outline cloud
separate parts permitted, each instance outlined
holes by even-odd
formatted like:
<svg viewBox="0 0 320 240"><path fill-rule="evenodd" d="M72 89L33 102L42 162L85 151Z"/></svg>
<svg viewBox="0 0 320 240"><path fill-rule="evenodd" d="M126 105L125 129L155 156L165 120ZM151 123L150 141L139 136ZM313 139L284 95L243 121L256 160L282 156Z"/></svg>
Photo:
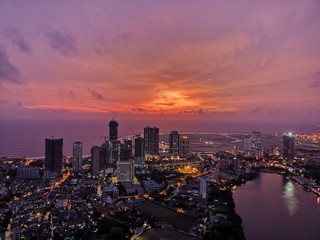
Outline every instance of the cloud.
<svg viewBox="0 0 320 240"><path fill-rule="evenodd" d="M257 106L251 110L249 111L252 113L261 113L261 109L262 110L265 108L262 106L258 106L260 105Z"/></svg>
<svg viewBox="0 0 320 240"><path fill-rule="evenodd" d="M178 113L183 114L203 114L214 113L212 112L211 112L207 109L200 108L200 109L184 110L183 110Z"/></svg>
<svg viewBox="0 0 320 240"><path fill-rule="evenodd" d="M6 52L1 49L0 50L0 83L3 81L5 81L17 83L22 83L22 81L20 73L17 67L14 66L10 61L8 57Z"/></svg>
<svg viewBox="0 0 320 240"><path fill-rule="evenodd" d="M31 49L24 37L21 34L17 29L13 28L8 28L3 31L4 34L10 42L20 50L25 53L29 54L31 53Z"/></svg>
<svg viewBox="0 0 320 240"><path fill-rule="evenodd" d="M147 110L143 108L137 107L132 107L130 110L134 112L147 112Z"/></svg>
<svg viewBox="0 0 320 240"><path fill-rule="evenodd" d="M64 89L61 87L60 86L58 91L59 93L59 98L62 99L66 99L64 98L68 99L73 98L75 97L75 93L73 91Z"/></svg>
<svg viewBox="0 0 320 240"><path fill-rule="evenodd" d="M176 104L173 102L169 102L167 103L155 103L155 105L164 106L173 106Z"/></svg>
<svg viewBox="0 0 320 240"><path fill-rule="evenodd" d="M320 71L318 72L314 75L314 77L312 83L311 82L310 87L320 87Z"/></svg>
<svg viewBox="0 0 320 240"><path fill-rule="evenodd" d="M101 113L111 112L110 113L114 112L109 109L103 108L90 107L88 106L69 105L29 105L24 107L27 109L32 110L39 110L58 111L77 112L82 112Z"/></svg>
<svg viewBox="0 0 320 240"><path fill-rule="evenodd" d="M31 84L25 92L31 93L35 89L39 94L30 95L28 104L81 104L74 99L87 103L92 107L104 107L107 103L111 109L118 112L125 111L137 114L157 113L174 114L181 112L197 117L197 113L208 112L207 116L215 116L233 112L256 117L260 114L267 118L267 113L275 106L286 108L315 106L320 98L313 92L320 87L319 73L313 79L311 75L318 72L320 35L317 29L320 20L313 0L295 4L284 1L279 2L241 2L234 0L221 3L206 1L200 4L193 1L170 3L161 0L155 4L145 1L142 7L134 3L96 4L88 6L69 1L63 4L35 2L22 4L23 8L8 3L0 15L0 22L4 22L12 16L10 28L1 26L1 38L9 58L27 78ZM10 86L11 95L1 97L16 104L20 86ZM31 50L35 57L30 61L26 61L24 51ZM46 57L48 50L58 56ZM25 21L26 13L30 18ZM52 26L45 29L40 26ZM46 81L38 84L45 77ZM300 81L307 78L307 82Z"/></svg>
<svg viewBox="0 0 320 240"><path fill-rule="evenodd" d="M17 102L17 106L19 107L23 107L23 104L21 102Z"/></svg>
<svg viewBox="0 0 320 240"><path fill-rule="evenodd" d="M100 93L95 90L88 88L87 88L93 98L99 100L103 100L104 98L102 94L103 93Z"/></svg>
<svg viewBox="0 0 320 240"><path fill-rule="evenodd" d="M77 48L75 39L70 34L66 33L62 33L57 31L51 30L46 33L46 35L52 48L60 53L65 56L69 56L76 55L78 52L78 48Z"/></svg>

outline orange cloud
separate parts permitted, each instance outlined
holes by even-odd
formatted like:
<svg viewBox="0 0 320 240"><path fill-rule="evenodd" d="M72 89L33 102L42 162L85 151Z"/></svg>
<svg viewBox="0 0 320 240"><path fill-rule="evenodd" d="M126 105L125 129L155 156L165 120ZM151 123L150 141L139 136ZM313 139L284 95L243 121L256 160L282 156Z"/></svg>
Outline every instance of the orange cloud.
<svg viewBox="0 0 320 240"><path fill-rule="evenodd" d="M75 105L28 105L30 106L25 106L26 109L37 110L60 110L74 112L79 112L98 113L109 112L113 112L112 110L104 108L96 107L79 106Z"/></svg>

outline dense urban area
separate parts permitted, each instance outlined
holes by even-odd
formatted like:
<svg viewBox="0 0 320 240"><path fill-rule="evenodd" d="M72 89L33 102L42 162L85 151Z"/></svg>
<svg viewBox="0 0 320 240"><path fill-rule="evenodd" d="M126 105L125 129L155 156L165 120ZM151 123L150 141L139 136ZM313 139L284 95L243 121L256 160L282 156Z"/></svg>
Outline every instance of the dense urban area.
<svg viewBox="0 0 320 240"><path fill-rule="evenodd" d="M300 134L284 133L264 134L259 132L243 133L180 133L174 130L168 134L161 133L157 127L145 127L142 135L129 135L120 139L118 135L118 122L113 120L109 122L109 135L100 146L92 146L90 156L83 155L83 142L74 142L72 156L63 156L63 139L45 138L45 157L33 158L26 157L18 158L2 157L0 161L0 228L0 239L130 239L134 240L155 239L217 239L245 239L241 218L236 212L232 193L237 187L257 177L260 172L271 172L296 182L310 192L320 197L320 134Z"/></svg>

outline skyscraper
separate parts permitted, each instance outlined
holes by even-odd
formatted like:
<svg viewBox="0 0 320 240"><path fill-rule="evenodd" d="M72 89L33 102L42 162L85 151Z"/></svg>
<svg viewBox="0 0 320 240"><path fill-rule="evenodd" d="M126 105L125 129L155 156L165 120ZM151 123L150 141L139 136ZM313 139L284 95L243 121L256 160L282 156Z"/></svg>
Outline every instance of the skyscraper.
<svg viewBox="0 0 320 240"><path fill-rule="evenodd" d="M239 159L235 157L234 159L233 157L233 170L236 172L238 172L240 165L240 160Z"/></svg>
<svg viewBox="0 0 320 240"><path fill-rule="evenodd" d="M63 140L62 138L60 139L45 139L45 170L51 172L55 172L59 174L62 168L63 154Z"/></svg>
<svg viewBox="0 0 320 240"><path fill-rule="evenodd" d="M261 132L253 131L251 135L251 138L252 150L259 149L263 148L262 147L261 138Z"/></svg>
<svg viewBox="0 0 320 240"><path fill-rule="evenodd" d="M159 128L155 127L150 127L148 126L144 128L144 135L145 151L145 155L146 159L150 160L150 159L159 157Z"/></svg>
<svg viewBox="0 0 320 240"><path fill-rule="evenodd" d="M118 138L118 122L114 120L113 120L109 122L109 138L112 142L112 140L117 140Z"/></svg>
<svg viewBox="0 0 320 240"><path fill-rule="evenodd" d="M109 122L109 140L110 141L106 142L107 159L107 164L114 164L118 161L120 160L121 150L121 145L119 140L118 142L118 122L114 120L113 120Z"/></svg>
<svg viewBox="0 0 320 240"><path fill-rule="evenodd" d="M144 139L139 135L140 136L136 136L135 140L135 144L134 149L135 150L134 155L134 163L135 167L143 167L144 165L144 156L145 158L144 149Z"/></svg>
<svg viewBox="0 0 320 240"><path fill-rule="evenodd" d="M122 150L122 157L119 158L122 160L126 160L126 161L130 159L132 159L132 139L130 137L126 137L124 140L124 142L123 146L121 150Z"/></svg>
<svg viewBox="0 0 320 240"><path fill-rule="evenodd" d="M171 133L169 135L169 153L173 155L179 155L179 144L180 136L178 132L176 131L171 131Z"/></svg>
<svg viewBox="0 0 320 240"><path fill-rule="evenodd" d="M134 156L137 157L144 157L144 139L140 136L139 136L135 138L135 152Z"/></svg>
<svg viewBox="0 0 320 240"><path fill-rule="evenodd" d="M73 145L73 156L72 163L74 171L78 171L82 170L82 158L83 150L83 146L81 142L75 142Z"/></svg>
<svg viewBox="0 0 320 240"><path fill-rule="evenodd" d="M107 160L106 158L107 165L111 164L112 165L116 164L116 162L120 161L121 149L124 146L119 142L121 141L115 140L110 140L108 141L107 142L106 148L107 152Z"/></svg>
<svg viewBox="0 0 320 240"><path fill-rule="evenodd" d="M262 150L261 133L262 132L258 132L254 131L251 136L251 145L252 145L251 149L253 154L256 158L257 159L261 159L262 157L263 152Z"/></svg>
<svg viewBox="0 0 320 240"><path fill-rule="evenodd" d="M293 159L294 157L294 136L291 134L293 133L283 134L283 158L288 159Z"/></svg>
<svg viewBox="0 0 320 240"><path fill-rule="evenodd" d="M179 145L180 151L179 149L179 154L183 156L185 156L189 154L189 140L188 136L180 136Z"/></svg>
<svg viewBox="0 0 320 240"><path fill-rule="evenodd" d="M244 152L249 153L251 150L251 139L249 135L250 134L246 134L245 139L244 137L243 144L244 144L243 147Z"/></svg>
<svg viewBox="0 0 320 240"><path fill-rule="evenodd" d="M99 146L93 146L91 149L91 154L92 170L92 174L94 177L98 177L100 172L100 150Z"/></svg>

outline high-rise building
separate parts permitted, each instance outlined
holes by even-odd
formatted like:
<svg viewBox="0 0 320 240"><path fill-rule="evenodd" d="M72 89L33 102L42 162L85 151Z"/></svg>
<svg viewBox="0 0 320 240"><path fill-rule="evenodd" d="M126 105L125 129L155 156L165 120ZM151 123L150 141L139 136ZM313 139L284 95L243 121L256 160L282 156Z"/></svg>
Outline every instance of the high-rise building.
<svg viewBox="0 0 320 240"><path fill-rule="evenodd" d="M111 141L107 141L106 146L106 152L107 156L106 157L106 161L107 165L111 164L112 165L116 164L116 162L120 161L121 151L123 147L123 144L122 147L120 141L116 140L109 140Z"/></svg>
<svg viewBox="0 0 320 240"><path fill-rule="evenodd" d="M206 198L207 194L206 189L207 191L207 179L205 177L201 177L199 178L200 182L200 191L199 191L201 196L203 197L201 198Z"/></svg>
<svg viewBox="0 0 320 240"><path fill-rule="evenodd" d="M261 149L262 147L261 136L261 132L254 131L253 133L252 131L251 138L251 142L252 150L257 149Z"/></svg>
<svg viewBox="0 0 320 240"><path fill-rule="evenodd" d="M134 162L132 161L120 161L118 162L117 163L117 178L119 182L130 181L132 181L134 178Z"/></svg>
<svg viewBox="0 0 320 240"><path fill-rule="evenodd" d="M123 160L126 161L132 159L132 139L130 137L126 137L125 139L124 137L124 142L125 143L121 144L121 147L120 152L121 150L120 156L120 160L123 161Z"/></svg>
<svg viewBox="0 0 320 240"><path fill-rule="evenodd" d="M233 160L233 169L235 172L239 172L238 171L240 167L240 160L239 159L235 157Z"/></svg>
<svg viewBox="0 0 320 240"><path fill-rule="evenodd" d="M118 161L120 160L121 150L121 145L119 140L118 142L118 122L114 120L113 120L109 122L109 141L106 142L106 164L114 164Z"/></svg>
<svg viewBox="0 0 320 240"><path fill-rule="evenodd" d="M144 153L144 140L141 136L137 136L135 139L135 151L134 156L137 157L141 157L143 158L145 154Z"/></svg>
<svg viewBox="0 0 320 240"><path fill-rule="evenodd" d="M94 177L98 177L100 173L100 150L99 146L93 146L91 149L91 154L92 170L92 174Z"/></svg>
<svg viewBox="0 0 320 240"><path fill-rule="evenodd" d="M171 133L169 135L169 153L173 155L179 155L179 144L180 136L178 132L176 131L171 131Z"/></svg>
<svg viewBox="0 0 320 240"><path fill-rule="evenodd" d="M291 134L293 133L283 134L283 158L288 159L293 159L294 157L294 136Z"/></svg>
<svg viewBox="0 0 320 240"><path fill-rule="evenodd" d="M144 149L144 139L139 135L140 136L136 136L135 140L135 144L134 149L135 150L134 155L134 163L135 167L143 167L144 165L144 160L145 156Z"/></svg>
<svg viewBox="0 0 320 240"><path fill-rule="evenodd" d="M45 170L49 172L54 172L58 174L59 174L62 168L63 154L63 140L62 138L60 139L45 139Z"/></svg>
<svg viewBox="0 0 320 240"><path fill-rule="evenodd" d="M82 170L82 158L83 150L83 146L81 142L74 142L73 147L73 155L72 164L74 171L78 171Z"/></svg>
<svg viewBox="0 0 320 240"><path fill-rule="evenodd" d="M251 135L251 149L253 156L255 156L257 160L262 158L263 153L262 148L261 136L261 132L254 131Z"/></svg>
<svg viewBox="0 0 320 240"><path fill-rule="evenodd" d="M251 144L252 146L251 141L251 139L249 134L246 134L245 139L244 137L243 144L244 144L243 147L244 152L249 153L251 150Z"/></svg>
<svg viewBox="0 0 320 240"><path fill-rule="evenodd" d="M109 122L109 140L117 140L118 138L118 122L114 120L113 120Z"/></svg>
<svg viewBox="0 0 320 240"><path fill-rule="evenodd" d="M189 140L188 136L180 136L179 146L180 150L179 149L179 154L183 156L187 156L189 153Z"/></svg>
<svg viewBox="0 0 320 240"><path fill-rule="evenodd" d="M159 157L159 128L155 127L150 127L148 126L144 128L144 135L145 151L145 155L146 159L150 160L150 159Z"/></svg>

